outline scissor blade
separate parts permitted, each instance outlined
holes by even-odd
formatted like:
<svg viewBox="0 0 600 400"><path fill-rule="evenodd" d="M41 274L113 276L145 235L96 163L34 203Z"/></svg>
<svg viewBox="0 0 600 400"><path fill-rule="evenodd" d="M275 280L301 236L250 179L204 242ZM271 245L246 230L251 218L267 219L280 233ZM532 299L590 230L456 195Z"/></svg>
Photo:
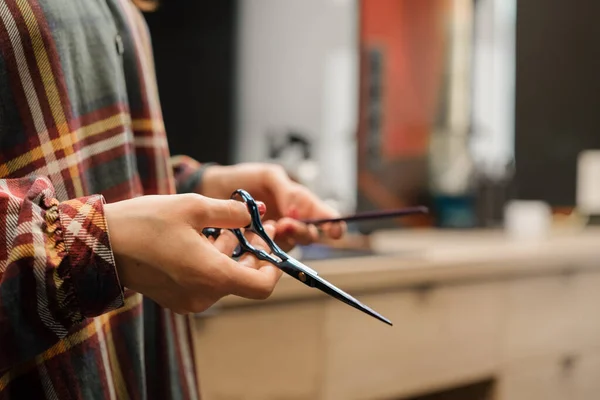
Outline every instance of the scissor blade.
<svg viewBox="0 0 600 400"><path fill-rule="evenodd" d="M304 273L307 279L303 282L309 286L314 287L354 308L359 310L391 326L393 326L391 321L367 306L363 304L356 299L319 276L315 271L294 259L290 258L279 265L282 270L292 276L298 279L298 271Z"/></svg>
<svg viewBox="0 0 600 400"><path fill-rule="evenodd" d="M393 327L393 325L391 321L369 307L360 302L350 295L318 276L310 276L315 282L314 287L345 303Z"/></svg>

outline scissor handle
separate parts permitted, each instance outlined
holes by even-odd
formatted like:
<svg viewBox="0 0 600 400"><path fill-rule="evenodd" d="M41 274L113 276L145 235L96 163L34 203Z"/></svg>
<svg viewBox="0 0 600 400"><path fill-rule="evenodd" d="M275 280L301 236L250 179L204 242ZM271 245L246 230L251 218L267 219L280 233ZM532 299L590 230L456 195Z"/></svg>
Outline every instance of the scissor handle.
<svg viewBox="0 0 600 400"><path fill-rule="evenodd" d="M272 253L281 258L286 256L285 254L269 236L265 230L261 220L261 215L257 204L253 197L246 191L242 189L238 189L231 194L231 199L241 198L248 210L251 218L251 222L245 229L258 235L267 245ZM231 229L240 243L234 252L232 256L237 257L241 256L244 252L250 252L262 260L276 263L280 261L264 251L256 248L249 243L243 232L239 229Z"/></svg>
<svg viewBox="0 0 600 400"><path fill-rule="evenodd" d="M222 229L218 228L207 227L202 230L202 233L207 237L211 237L216 240L219 237L221 230Z"/></svg>

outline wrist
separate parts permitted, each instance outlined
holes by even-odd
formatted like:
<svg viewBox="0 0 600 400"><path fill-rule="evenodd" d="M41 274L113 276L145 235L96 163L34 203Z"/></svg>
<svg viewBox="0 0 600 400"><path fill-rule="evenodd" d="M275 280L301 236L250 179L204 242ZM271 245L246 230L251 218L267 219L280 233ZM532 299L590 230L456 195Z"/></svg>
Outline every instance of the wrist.
<svg viewBox="0 0 600 400"><path fill-rule="evenodd" d="M222 167L218 163L208 162L206 163L202 163L194 173L193 180L193 192L199 194L211 197L207 195L207 188L213 185L208 185L207 182L212 180L212 175Z"/></svg>
<svg viewBox="0 0 600 400"><path fill-rule="evenodd" d="M201 172L201 178L198 182L195 192L204 196L212 198L225 199L229 198L230 193L227 188L228 172L231 167L227 166L223 166L215 163L211 163L208 165L202 166L203 170Z"/></svg>

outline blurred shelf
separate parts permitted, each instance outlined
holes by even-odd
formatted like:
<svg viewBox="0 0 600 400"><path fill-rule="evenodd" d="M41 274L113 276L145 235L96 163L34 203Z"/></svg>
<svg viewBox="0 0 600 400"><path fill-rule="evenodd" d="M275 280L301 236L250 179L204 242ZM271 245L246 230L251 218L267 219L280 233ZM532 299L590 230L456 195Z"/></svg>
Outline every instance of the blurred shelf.
<svg viewBox="0 0 600 400"><path fill-rule="evenodd" d="M370 240L371 250L335 249L327 251L328 258L314 257L319 259L300 259L326 279L342 289L351 293L367 293L387 288L408 288L425 285L481 279L498 279L516 276L555 273L568 273L575 269L600 269L600 228L590 228L579 231L558 231L545 240L535 241L516 241L506 237L503 232L494 230L452 231L439 230L385 231L372 234ZM260 303L236 297L229 297L222 300L219 306L228 307L249 304L256 306L295 299L303 299L326 296L319 291L313 290L285 274L271 297Z"/></svg>

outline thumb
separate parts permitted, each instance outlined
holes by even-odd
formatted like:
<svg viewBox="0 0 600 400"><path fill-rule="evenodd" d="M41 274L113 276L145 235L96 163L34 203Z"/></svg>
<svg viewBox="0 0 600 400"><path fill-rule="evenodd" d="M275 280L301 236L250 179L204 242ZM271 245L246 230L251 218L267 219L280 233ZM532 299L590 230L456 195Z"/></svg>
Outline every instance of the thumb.
<svg viewBox="0 0 600 400"><path fill-rule="evenodd" d="M204 197L205 202L200 223L202 227L237 228L241 228L250 224L251 220L250 214L246 205L242 202L235 200L224 200ZM256 202L262 215L266 209L264 203Z"/></svg>

